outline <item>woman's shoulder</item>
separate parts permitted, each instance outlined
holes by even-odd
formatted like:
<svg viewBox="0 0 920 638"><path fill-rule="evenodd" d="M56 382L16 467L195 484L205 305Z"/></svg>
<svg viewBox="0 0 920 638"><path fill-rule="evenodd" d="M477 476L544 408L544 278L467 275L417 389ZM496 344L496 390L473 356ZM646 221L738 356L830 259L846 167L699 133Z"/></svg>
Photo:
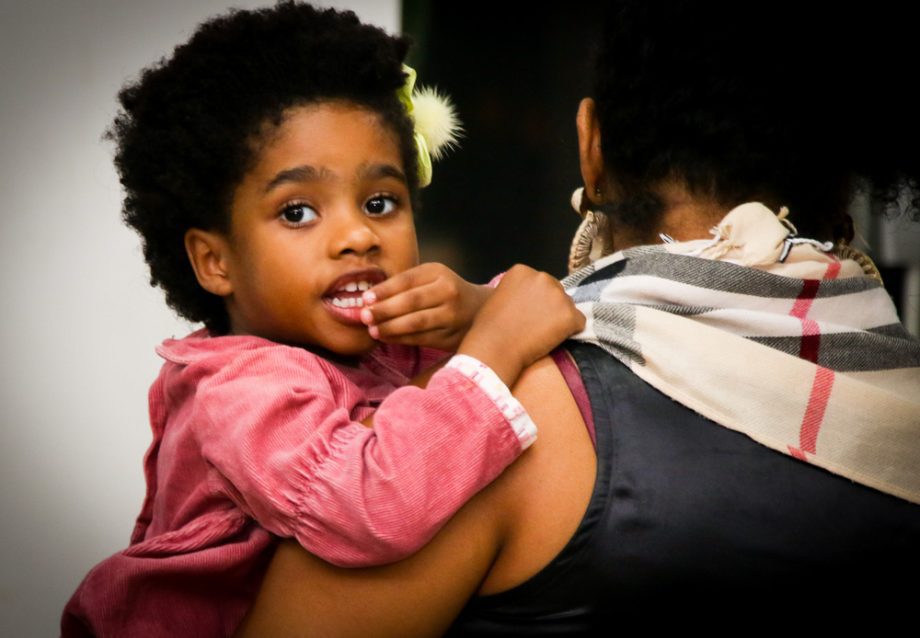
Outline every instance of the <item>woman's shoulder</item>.
<svg viewBox="0 0 920 638"><path fill-rule="evenodd" d="M501 552L479 590L481 595L505 590L518 585L537 573L552 561L566 545L581 524L593 492L597 460L590 432L567 379L554 359L547 357L527 369L513 389L514 394L532 417L538 428L538 442L493 485L498 508L503 514L505 530Z"/></svg>
<svg viewBox="0 0 920 638"><path fill-rule="evenodd" d="M540 438L503 475L468 502L422 551L399 563L369 570L336 568L315 558L293 543L282 544L267 574L257 600L239 635L298 635L312 631L340 635L365 633L407 635L436 635L444 632L472 595L504 591L525 581L549 564L565 546L580 525L592 493L595 476L595 454L583 420L562 374L550 358L545 358L528 368L512 390L537 424ZM350 602L363 600L359 609Z"/></svg>

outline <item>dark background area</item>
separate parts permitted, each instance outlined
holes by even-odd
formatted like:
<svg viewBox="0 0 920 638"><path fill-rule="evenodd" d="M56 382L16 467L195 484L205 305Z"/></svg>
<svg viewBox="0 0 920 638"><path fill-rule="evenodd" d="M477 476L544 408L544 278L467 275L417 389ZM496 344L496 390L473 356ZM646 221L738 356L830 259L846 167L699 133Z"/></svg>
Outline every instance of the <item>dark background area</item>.
<svg viewBox="0 0 920 638"><path fill-rule="evenodd" d="M519 261L562 277L566 272L568 247L579 220L568 204L571 193L580 183L574 122L579 100L588 94L591 74L593 32L598 25L602 2L579 2L576 10L565 2L547 6L477 2L447 3L407 0L403 6L404 31L415 39L409 62L417 71L420 85L435 85L453 99L466 131L460 147L434 166L433 183L423 191L423 209L417 218L423 259L445 262L469 280L483 282Z"/></svg>
<svg viewBox="0 0 920 638"><path fill-rule="evenodd" d="M565 275L569 244L579 221L568 202L572 191L581 184L574 119L580 99L590 94L595 40L603 18L606 3L598 0L576 0L548 5L518 2L481 2L446 3L429 0L403 0L403 29L414 41L408 62L418 71L418 85L435 86L452 98L465 129L460 146L435 165L433 182L422 194L423 206L417 218L422 260L444 262L470 281L484 282L519 261L561 277ZM867 252L877 263L902 317L906 300L920 295L920 249L920 224L901 219L891 223L882 216L869 217L866 206L852 210L859 233L856 247ZM853 35L862 39L888 37L874 32ZM915 317L913 331L920 330L920 317ZM854 90L859 90L859 78L854 78Z"/></svg>

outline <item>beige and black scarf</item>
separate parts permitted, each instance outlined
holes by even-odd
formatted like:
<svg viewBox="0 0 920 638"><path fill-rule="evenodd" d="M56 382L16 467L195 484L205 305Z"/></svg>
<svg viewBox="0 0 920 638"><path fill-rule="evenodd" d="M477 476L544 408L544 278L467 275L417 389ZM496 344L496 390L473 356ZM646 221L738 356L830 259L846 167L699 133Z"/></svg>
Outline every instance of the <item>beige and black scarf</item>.
<svg viewBox="0 0 920 638"><path fill-rule="evenodd" d="M744 433L766 446L890 494L920 504L920 341L907 334L871 263L857 252L796 238L783 210L779 216L760 204L745 204L731 211L713 231L713 239L631 248L596 260L562 281L588 319L585 330L574 338L600 345L652 386L718 424Z"/></svg>

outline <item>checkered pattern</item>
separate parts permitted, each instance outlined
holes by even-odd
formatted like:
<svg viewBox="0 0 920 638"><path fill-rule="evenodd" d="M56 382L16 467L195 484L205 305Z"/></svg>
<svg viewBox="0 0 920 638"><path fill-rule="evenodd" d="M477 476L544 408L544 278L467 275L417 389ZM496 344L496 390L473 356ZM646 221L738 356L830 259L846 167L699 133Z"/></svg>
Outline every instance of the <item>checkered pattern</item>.
<svg viewBox="0 0 920 638"><path fill-rule="evenodd" d="M893 304L877 279L866 275L857 260L839 258L813 241L791 240L790 226L761 204L747 204L733 210L713 232L714 239L633 248L602 258L563 281L587 319L586 330L575 338L598 344L629 366L640 377L669 396L725 427L743 432L764 445L889 493L920 504L920 343L900 325Z"/></svg>

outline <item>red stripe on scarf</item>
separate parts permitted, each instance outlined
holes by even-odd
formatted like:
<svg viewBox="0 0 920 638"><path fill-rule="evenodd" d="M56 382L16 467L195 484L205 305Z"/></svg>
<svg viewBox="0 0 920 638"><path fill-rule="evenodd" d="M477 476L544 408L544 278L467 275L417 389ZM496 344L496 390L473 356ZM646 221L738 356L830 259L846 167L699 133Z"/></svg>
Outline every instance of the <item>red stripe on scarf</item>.
<svg viewBox="0 0 920 638"><path fill-rule="evenodd" d="M803 287L792 308L790 314L800 320L802 324L802 336L799 357L816 364L820 340L820 331L816 322L806 318L820 285L820 280L806 279L803 283Z"/></svg>
<svg viewBox="0 0 920 638"><path fill-rule="evenodd" d="M800 428L799 448L789 447L790 455L801 460L807 460L805 453L815 453L818 434L822 424L836 374L832 370L819 366L816 370L811 391ZM802 290L793 306L790 314L800 319L802 326L802 335L799 357L817 364L820 343L820 329L817 323L807 317L822 280L804 280ZM835 260L828 265L823 280L834 280L838 275L841 268L840 262Z"/></svg>
<svg viewBox="0 0 920 638"><path fill-rule="evenodd" d="M826 409L831 393L835 377L835 373L832 370L818 366L816 371L811 392L800 429L800 447L803 452L815 453L818 434L823 421Z"/></svg>
<svg viewBox="0 0 920 638"><path fill-rule="evenodd" d="M805 279L802 289L791 310L790 315L800 319L802 326L802 336L799 357L817 364L820 342L820 328L816 322L807 318L808 313L816 296L822 280L812 279ZM840 261L834 261L828 265L823 280L834 280L840 272L841 266Z"/></svg>

